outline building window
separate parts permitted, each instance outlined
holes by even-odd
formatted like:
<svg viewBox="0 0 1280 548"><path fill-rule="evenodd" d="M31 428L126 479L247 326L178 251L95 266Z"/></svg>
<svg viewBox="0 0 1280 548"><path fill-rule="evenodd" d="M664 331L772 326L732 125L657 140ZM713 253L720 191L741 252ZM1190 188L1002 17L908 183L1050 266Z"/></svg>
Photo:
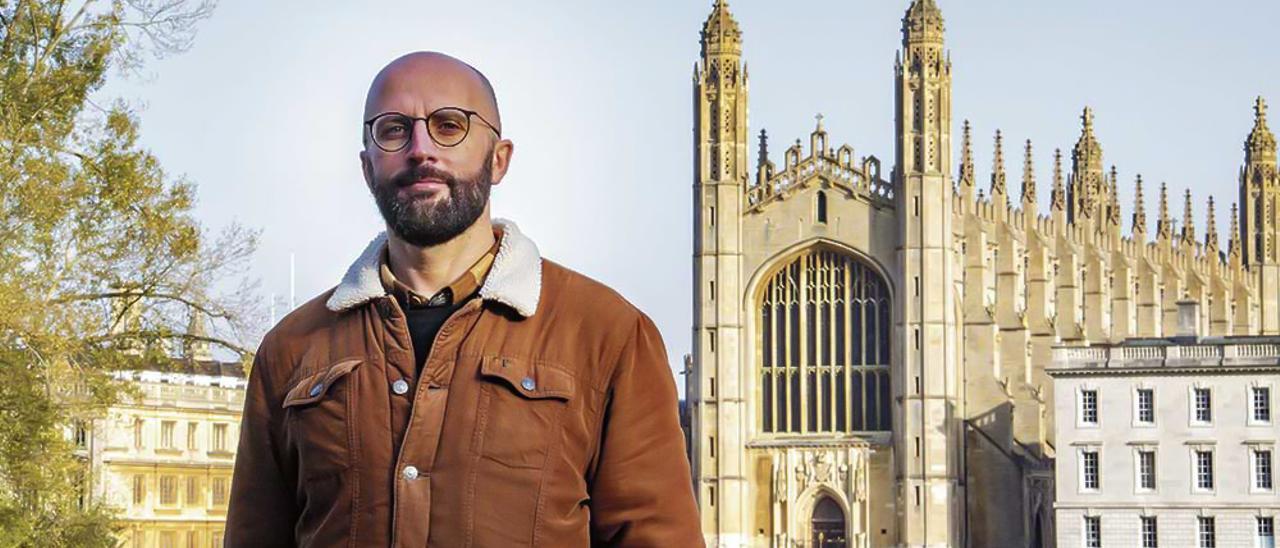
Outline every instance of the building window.
<svg viewBox="0 0 1280 548"><path fill-rule="evenodd" d="M211 548L223 548L223 531L214 531L211 535Z"/></svg>
<svg viewBox="0 0 1280 548"><path fill-rule="evenodd" d="M1141 388L1136 390L1136 423L1144 425L1153 425L1155 421L1154 416L1154 390L1150 388Z"/></svg>
<svg viewBox="0 0 1280 548"><path fill-rule="evenodd" d="M1198 516L1197 521L1197 530L1198 544L1199 548L1214 548L1216 544L1215 522L1213 517Z"/></svg>
<svg viewBox="0 0 1280 548"><path fill-rule="evenodd" d="M1137 460L1138 468L1137 473L1139 490L1146 490L1148 491L1156 489L1156 466L1155 451L1149 450L1141 450L1137 452Z"/></svg>
<svg viewBox="0 0 1280 548"><path fill-rule="evenodd" d="M1098 395L1097 390L1091 389L1087 389L1079 391L1080 399L1080 422L1084 425L1098 425Z"/></svg>
<svg viewBox="0 0 1280 548"><path fill-rule="evenodd" d="M1256 423L1269 423L1271 420L1270 388L1265 386L1255 386L1251 388L1251 397L1252 421Z"/></svg>
<svg viewBox="0 0 1280 548"><path fill-rule="evenodd" d="M176 532L172 531L161 531L159 534L159 548L176 548Z"/></svg>
<svg viewBox="0 0 1280 548"><path fill-rule="evenodd" d="M191 530L193 531L188 531L187 538L187 542L186 546L190 548L196 548L200 546L200 541L199 531Z"/></svg>
<svg viewBox="0 0 1280 548"><path fill-rule="evenodd" d="M1100 516L1086 516L1084 519L1084 530L1085 544L1086 548L1102 548L1101 533L1101 523Z"/></svg>
<svg viewBox="0 0 1280 548"><path fill-rule="evenodd" d="M212 491L212 504L215 506L221 506L227 504L227 478L223 477L216 477L212 479L211 489Z"/></svg>
<svg viewBox="0 0 1280 548"><path fill-rule="evenodd" d="M1213 452L1209 450L1198 450L1194 451L1195 467L1196 490L1209 491L1214 490L1214 477Z"/></svg>
<svg viewBox="0 0 1280 548"><path fill-rule="evenodd" d="M146 493L146 475L138 474L133 475L133 485L132 489L133 493L133 501L134 505L141 505L145 503Z"/></svg>
<svg viewBox="0 0 1280 548"><path fill-rule="evenodd" d="M1257 517L1257 546L1260 548L1275 548L1274 517Z"/></svg>
<svg viewBox="0 0 1280 548"><path fill-rule="evenodd" d="M74 437L75 447L78 449L88 449L88 429L83 421L77 420L74 424Z"/></svg>
<svg viewBox="0 0 1280 548"><path fill-rule="evenodd" d="M161 421L160 442L160 447L166 449L171 449L175 448L174 439L175 421Z"/></svg>
<svg viewBox="0 0 1280 548"><path fill-rule="evenodd" d="M193 451L198 449L198 422L189 422L187 430L187 449Z"/></svg>
<svg viewBox="0 0 1280 548"><path fill-rule="evenodd" d="M1272 451L1269 449L1259 449L1252 450L1253 462L1252 470L1253 472L1253 485L1256 490L1270 491L1273 487L1272 473L1273 469Z"/></svg>
<svg viewBox="0 0 1280 548"><path fill-rule="evenodd" d="M177 484L177 477L169 475L164 475L159 478L160 497L159 504L166 506L176 505L178 493Z"/></svg>
<svg viewBox="0 0 1280 548"><path fill-rule="evenodd" d="M226 451L227 425L225 424L214 424L213 428L212 451Z"/></svg>
<svg viewBox="0 0 1280 548"><path fill-rule="evenodd" d="M825 192L819 191L816 196L816 213L817 222L825 224L827 221L827 198Z"/></svg>
<svg viewBox="0 0 1280 548"><path fill-rule="evenodd" d="M1209 388L1193 388L1194 423L1203 424L1208 424L1212 422L1212 403L1211 392Z"/></svg>
<svg viewBox="0 0 1280 548"><path fill-rule="evenodd" d="M198 505L202 502L201 500L199 486L199 476L188 476L186 484L187 488L185 504L189 506L194 506Z"/></svg>
<svg viewBox="0 0 1280 548"><path fill-rule="evenodd" d="M1081 457L1081 489L1087 491L1095 491L1100 488L1099 465L1099 453L1095 450L1085 450L1080 453Z"/></svg>
<svg viewBox="0 0 1280 548"><path fill-rule="evenodd" d="M139 417L134 419L133 428L134 447L139 450L144 448L143 426L144 422L142 418Z"/></svg>
<svg viewBox="0 0 1280 548"><path fill-rule="evenodd" d="M1141 543L1142 548L1158 548L1158 534L1156 517L1152 516L1141 516Z"/></svg>
<svg viewBox="0 0 1280 548"><path fill-rule="evenodd" d="M761 358L759 374L761 407L759 427L765 433L843 433L892 430L892 391L890 383L891 301L886 281L868 265L848 255L820 247L805 252L774 274L761 290L757 350Z"/></svg>

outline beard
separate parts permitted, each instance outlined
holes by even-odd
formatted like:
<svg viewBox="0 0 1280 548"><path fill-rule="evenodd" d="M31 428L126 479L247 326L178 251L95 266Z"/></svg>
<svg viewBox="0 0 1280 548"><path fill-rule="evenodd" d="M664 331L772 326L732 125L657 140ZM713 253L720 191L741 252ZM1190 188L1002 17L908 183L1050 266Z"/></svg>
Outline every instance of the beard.
<svg viewBox="0 0 1280 548"><path fill-rule="evenodd" d="M389 178L375 178L373 193L378 207L390 230L406 242L419 247L428 247L448 242L472 226L485 209L489 198L492 176L489 159L492 155L492 149L476 174L468 178L459 178L445 171L423 164L405 170ZM401 197L400 189L423 178L435 178L444 182L448 189L448 196L433 201L428 194L412 194Z"/></svg>

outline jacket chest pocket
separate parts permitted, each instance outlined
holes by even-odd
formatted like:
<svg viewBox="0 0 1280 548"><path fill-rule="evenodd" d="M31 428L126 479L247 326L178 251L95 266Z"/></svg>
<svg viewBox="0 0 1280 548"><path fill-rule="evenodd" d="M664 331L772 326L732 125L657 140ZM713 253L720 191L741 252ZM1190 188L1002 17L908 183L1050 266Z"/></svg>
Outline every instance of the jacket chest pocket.
<svg viewBox="0 0 1280 548"><path fill-rule="evenodd" d="M554 442L560 434L561 418L574 394L574 379L567 371L546 363L513 358L484 357L481 364L480 373L482 382L479 404L477 427L471 447L481 456L513 468L541 469L544 465L550 450L557 446Z"/></svg>
<svg viewBox="0 0 1280 548"><path fill-rule="evenodd" d="M296 449L299 472L302 479L313 479L343 471L349 466L351 450L355 445L353 438L354 432L349 425L357 420L355 400L357 376L351 373L364 361L358 357L338 361L303 376L294 382L283 402L287 443Z"/></svg>

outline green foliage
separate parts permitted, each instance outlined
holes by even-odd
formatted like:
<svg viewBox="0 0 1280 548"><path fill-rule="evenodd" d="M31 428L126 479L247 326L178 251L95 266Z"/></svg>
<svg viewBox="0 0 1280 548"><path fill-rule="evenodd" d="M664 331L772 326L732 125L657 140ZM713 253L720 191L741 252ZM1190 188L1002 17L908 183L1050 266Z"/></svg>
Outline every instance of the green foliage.
<svg viewBox="0 0 1280 548"><path fill-rule="evenodd" d="M0 0L0 546L113 546L112 510L86 496L93 481L71 434L78 424L88 424L123 394L111 375L116 370L169 367L173 349L192 344L210 344L248 360L260 319L253 284L244 283L226 292L222 281L239 275L256 245L257 233L234 225L214 238L191 215L195 194L192 183L166 174L152 154L139 146L137 116L121 101L102 108L94 100L113 68L124 77L139 68L145 53L160 56L183 51L192 43L195 23L211 14L212 3L177 0L125 0L72 2L52 0Z"/></svg>

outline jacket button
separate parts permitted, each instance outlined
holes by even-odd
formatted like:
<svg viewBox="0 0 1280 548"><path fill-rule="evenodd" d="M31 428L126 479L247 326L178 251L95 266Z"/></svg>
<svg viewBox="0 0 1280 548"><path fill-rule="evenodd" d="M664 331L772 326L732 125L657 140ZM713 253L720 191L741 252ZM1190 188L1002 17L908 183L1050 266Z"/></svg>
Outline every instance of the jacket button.
<svg viewBox="0 0 1280 548"><path fill-rule="evenodd" d="M521 386L526 390L531 391L535 389L536 385L535 381L530 377L526 377L521 381Z"/></svg>
<svg viewBox="0 0 1280 548"><path fill-rule="evenodd" d="M312 397L319 395L322 391L324 386L322 382L316 384L310 389L309 394Z"/></svg>
<svg viewBox="0 0 1280 548"><path fill-rule="evenodd" d="M414 466L411 465L404 468L402 474L405 480L413 480L417 478L419 474L418 469Z"/></svg>
<svg viewBox="0 0 1280 548"><path fill-rule="evenodd" d="M391 387L393 392L398 395L403 395L408 391L409 387L407 382L403 379L398 379L392 383Z"/></svg>

